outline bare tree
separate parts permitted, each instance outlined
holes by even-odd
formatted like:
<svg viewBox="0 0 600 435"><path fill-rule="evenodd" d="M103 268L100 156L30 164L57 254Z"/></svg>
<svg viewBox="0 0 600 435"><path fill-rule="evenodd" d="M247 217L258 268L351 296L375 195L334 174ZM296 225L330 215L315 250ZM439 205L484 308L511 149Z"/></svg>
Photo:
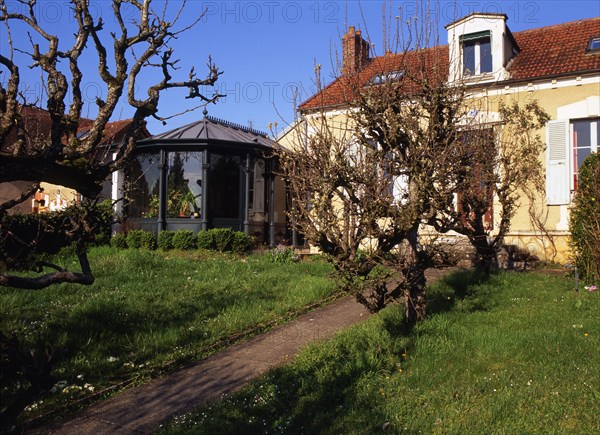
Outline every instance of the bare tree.
<svg viewBox="0 0 600 435"><path fill-rule="evenodd" d="M544 144L532 133L548 119L537 104L499 106L499 118L492 125L484 118L472 116L473 106L489 107L488 102L461 82L448 83L448 50L442 46L430 47L432 21L425 8L419 21L409 22L405 38L398 32L389 47L397 49L396 54L389 51L354 70L346 65L334 83L322 89L304 106L303 115L287 138L290 149L281 152L279 158L293 198L292 220L310 244L320 249L333 264L342 287L372 311L378 311L394 300L404 299L407 323L412 324L426 315L425 270L435 264L431 243L425 243L424 234L433 228L441 232L455 231L467 236L476 249L481 267L489 271L516 211L520 189L532 188L528 181L541 179L541 164L537 161ZM485 226L485 216L496 199L502 206L499 230L490 240L493 228Z"/></svg>
<svg viewBox="0 0 600 435"><path fill-rule="evenodd" d="M455 207L441 210L428 222L438 231L445 232L452 230L467 237L475 250L475 265L480 271L488 273L498 269L498 254L510 229L511 221L524 199L532 203L536 197L544 193L544 176L543 167L539 157L545 151L545 144L536 132L544 126L550 116L533 100L521 106L516 100L510 106L500 102L498 109L499 119L493 123L484 123L473 121L466 124L460 134L460 164L457 168L457 202ZM492 216L494 205L498 206L499 223L492 226ZM536 224L543 229L543 224L539 219Z"/></svg>
<svg viewBox="0 0 600 435"><path fill-rule="evenodd" d="M318 94L314 97L318 103L312 112L306 113L295 133L291 152L280 152L280 160L294 199L293 220L310 244L319 248L334 265L343 287L372 311L378 311L394 300L405 298L406 322L413 323L426 315L424 270L432 265L431 254L420 241L419 226L436 214L438 209L450 207L456 186L453 170L458 153L458 120L462 115L463 87L447 85L447 62L438 48L425 48L427 38L415 30L413 42L396 55L390 53L375 59L365 68L354 73L345 72L336 82L339 94L344 95L344 114L332 115L327 101L319 100L324 94Z"/></svg>
<svg viewBox="0 0 600 435"><path fill-rule="evenodd" d="M170 88L189 88L188 99L200 99L200 104L216 102L220 95L205 96L200 87L214 85L221 73L209 57L206 78L197 78L193 68L185 80L175 81L172 76L179 60L174 59L171 42L196 25L204 14L200 10L189 24L182 23L187 1L182 1L172 13L168 13L171 7L166 0L158 12L153 9L151 0L112 0L111 7L116 29L107 34L102 17L93 17L87 0L70 0L74 26L72 42L67 46L41 23L36 14L36 0L19 0L20 11L13 12L4 0L0 0L0 22L5 40L9 48L8 53L0 55L4 79L0 83L0 182L23 180L31 182L32 188L19 197L0 205L0 213L24 200L39 187L41 181L75 189L91 201L97 198L103 182L110 173L123 167L134 151L136 140L148 117L158 118L159 95ZM29 132L22 111L28 103L20 93L22 65L17 64L15 53L26 54L32 63L28 67L39 71L45 94L44 105L52 121L48 137L37 137ZM4 274L0 275L0 285L30 288L42 288L53 283L66 281L88 284L94 281L86 256L86 238L92 230L80 214L71 223L82 273L60 270L38 278L19 278ZM81 66L91 59L98 63L97 76L104 86L104 96L96 99L97 115L89 124L84 135L80 131L84 99L82 95L83 72ZM106 126L122 99L134 108L132 123L121 142L111 149L101 146ZM159 71L157 81L147 88L147 95L141 95L136 90L141 72L151 69ZM16 46L12 31L15 25L27 28L31 42L28 48ZM4 237L10 236L4 228ZM115 158L107 158L111 152Z"/></svg>

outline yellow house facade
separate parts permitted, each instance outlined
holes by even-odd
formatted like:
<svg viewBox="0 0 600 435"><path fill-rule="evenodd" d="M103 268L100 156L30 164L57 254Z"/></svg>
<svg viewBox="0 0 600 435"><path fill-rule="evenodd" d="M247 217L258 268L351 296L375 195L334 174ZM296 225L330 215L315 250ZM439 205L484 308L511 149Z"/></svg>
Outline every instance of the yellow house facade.
<svg viewBox="0 0 600 435"><path fill-rule="evenodd" d="M434 60L432 70L439 69L445 80L466 86L469 101L473 102L473 114L484 122L492 122L496 119L498 103L526 102L535 98L551 119L538 133L546 143L546 152L539 157L545 169L545 195L536 196L532 204L524 198L511 222L511 229L505 240L506 244L515 245L543 260L565 263L570 260L569 235L569 213L573 197L577 190L577 171L585 157L600 148L600 17L512 33L507 25L508 17L503 14L474 13L446 25L449 44L426 49ZM301 121L279 138L281 145L292 147L302 142L318 125L320 116L325 116L345 135L350 127L346 115L352 108L344 91L344 77L351 73L366 85L378 83L381 66L397 55L387 53L383 56L371 58L369 54L370 44L364 40L360 32L351 27L342 39L342 65L340 77L300 105L299 109ZM497 227L499 206L496 202L489 220L492 230ZM387 70L387 76L402 76L402 71Z"/></svg>

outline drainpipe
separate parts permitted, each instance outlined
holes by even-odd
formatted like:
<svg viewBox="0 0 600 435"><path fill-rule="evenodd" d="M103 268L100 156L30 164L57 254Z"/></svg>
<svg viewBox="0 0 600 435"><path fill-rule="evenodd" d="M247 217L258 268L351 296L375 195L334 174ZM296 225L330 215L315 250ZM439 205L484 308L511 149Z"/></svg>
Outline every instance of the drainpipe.
<svg viewBox="0 0 600 435"><path fill-rule="evenodd" d="M269 241L271 247L275 247L275 224L274 220L275 206L275 183L274 164L273 160L270 160L269 165L269 222Z"/></svg>
<svg viewBox="0 0 600 435"><path fill-rule="evenodd" d="M296 212L295 201L292 197L291 200L291 211L290 216L291 214L292 234L292 246L294 247L298 247L298 233L296 227Z"/></svg>
<svg viewBox="0 0 600 435"><path fill-rule="evenodd" d="M245 191L244 212L244 216L243 229L245 234L249 236L249 204L250 196L249 192L250 176L251 161L251 157L249 153L247 153L246 158L246 162L244 171L245 173Z"/></svg>

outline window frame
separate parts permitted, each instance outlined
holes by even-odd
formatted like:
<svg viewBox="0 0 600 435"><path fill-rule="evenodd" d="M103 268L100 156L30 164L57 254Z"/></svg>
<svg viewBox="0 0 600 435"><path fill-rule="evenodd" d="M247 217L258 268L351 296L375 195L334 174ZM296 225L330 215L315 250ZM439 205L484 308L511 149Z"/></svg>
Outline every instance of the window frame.
<svg viewBox="0 0 600 435"><path fill-rule="evenodd" d="M595 116L565 118L550 120L546 125L546 204L550 206L559 206L571 204L573 193L577 190L575 165L577 164L576 157L573 122L590 121L590 146L591 152L600 152L600 117Z"/></svg>
<svg viewBox="0 0 600 435"><path fill-rule="evenodd" d="M590 153L597 153L600 149L600 117L587 117L585 118L577 118L569 119L569 159L570 191L574 192L578 190L578 172L579 166L577 149L590 149ZM574 126L575 123L579 123L581 122L589 122L590 126L589 130L590 138L589 146L576 146L576 132Z"/></svg>
<svg viewBox="0 0 600 435"><path fill-rule="evenodd" d="M489 74L492 74L494 70L492 43L492 36L490 31L483 31L462 35L459 37L460 51L460 68L462 78L467 78ZM473 47L473 61L474 71L467 73L465 66L465 46L468 45ZM489 55L490 71L482 71L482 43L486 43L489 44Z"/></svg>

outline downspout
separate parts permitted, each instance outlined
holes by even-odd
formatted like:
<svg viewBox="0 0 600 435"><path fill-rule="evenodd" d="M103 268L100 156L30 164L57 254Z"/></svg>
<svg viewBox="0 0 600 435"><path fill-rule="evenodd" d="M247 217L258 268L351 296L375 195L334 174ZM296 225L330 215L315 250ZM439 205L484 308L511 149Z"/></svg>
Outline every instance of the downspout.
<svg viewBox="0 0 600 435"><path fill-rule="evenodd" d="M250 177L251 157L250 153L246 153L246 162L244 171L245 173L245 191L244 212L244 216L243 227L245 235L249 235L249 204L250 196L249 192L250 182Z"/></svg>

